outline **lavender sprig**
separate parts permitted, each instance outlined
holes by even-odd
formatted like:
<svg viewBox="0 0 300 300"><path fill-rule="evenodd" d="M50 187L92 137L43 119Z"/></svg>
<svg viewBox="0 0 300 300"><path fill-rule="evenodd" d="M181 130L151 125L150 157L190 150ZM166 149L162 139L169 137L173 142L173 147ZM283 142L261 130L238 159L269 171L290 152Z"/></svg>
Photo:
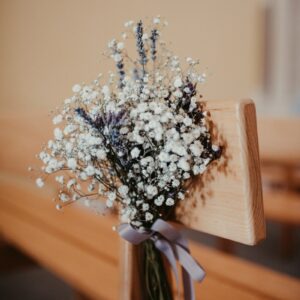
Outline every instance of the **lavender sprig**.
<svg viewBox="0 0 300 300"><path fill-rule="evenodd" d="M119 84L118 86L121 90L124 86L124 80L125 76L124 61L122 53L122 48L123 50L124 44L122 43L117 43L115 39L114 39L109 43L109 47L112 53L112 56L115 62L119 77Z"/></svg>
<svg viewBox="0 0 300 300"><path fill-rule="evenodd" d="M150 36L151 44L151 57L152 61L155 61L157 57L156 56L157 52L156 45L157 47L156 43L159 35L157 29L153 29L151 32L151 38Z"/></svg>
<svg viewBox="0 0 300 300"><path fill-rule="evenodd" d="M145 66L147 62L147 58L143 40L143 25L142 21L140 21L137 23L136 34L136 42L138 53L140 57L140 63L142 66L143 74L143 78L145 74Z"/></svg>
<svg viewBox="0 0 300 300"><path fill-rule="evenodd" d="M124 65L123 60L123 58L121 61L116 64L118 70L119 78L119 88L123 88L124 87L124 83L123 81L125 77Z"/></svg>
<svg viewBox="0 0 300 300"><path fill-rule="evenodd" d="M87 123L93 127L95 127L94 125L94 121L92 119L83 108L76 108L75 111L78 115L86 121L86 123Z"/></svg>

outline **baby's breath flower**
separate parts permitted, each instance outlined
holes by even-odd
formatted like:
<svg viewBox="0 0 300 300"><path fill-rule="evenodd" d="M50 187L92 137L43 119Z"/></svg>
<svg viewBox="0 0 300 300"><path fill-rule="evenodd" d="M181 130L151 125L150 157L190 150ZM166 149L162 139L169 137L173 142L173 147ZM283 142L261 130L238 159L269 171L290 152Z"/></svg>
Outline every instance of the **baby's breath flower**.
<svg viewBox="0 0 300 300"><path fill-rule="evenodd" d="M126 197L129 191L129 189L127 185L123 185L119 187L118 190L118 191L122 197Z"/></svg>
<svg viewBox="0 0 300 300"><path fill-rule="evenodd" d="M169 197L166 201L166 205L169 206L173 206L175 202L174 199L170 198Z"/></svg>
<svg viewBox="0 0 300 300"><path fill-rule="evenodd" d="M106 158L106 151L102 149L98 149L97 151L96 149L96 157L101 160L105 160Z"/></svg>
<svg viewBox="0 0 300 300"><path fill-rule="evenodd" d="M147 187L147 192L148 194L151 198L155 196L158 192L158 190L156 186L150 185L148 186Z"/></svg>
<svg viewBox="0 0 300 300"><path fill-rule="evenodd" d="M153 24L159 24L160 22L160 17L155 17L153 20Z"/></svg>
<svg viewBox="0 0 300 300"><path fill-rule="evenodd" d="M148 203L144 203L142 206L142 210L145 211L149 210L149 206L150 207Z"/></svg>
<svg viewBox="0 0 300 300"><path fill-rule="evenodd" d="M58 183L63 184L64 184L64 176L62 175L58 176L56 176L55 179Z"/></svg>
<svg viewBox="0 0 300 300"><path fill-rule="evenodd" d="M145 216L145 220L148 221L152 221L153 219L153 214L149 213L151 212L146 212Z"/></svg>
<svg viewBox="0 0 300 300"><path fill-rule="evenodd" d="M62 202L66 202L70 200L70 198L67 194L63 193L62 192L59 196L59 197Z"/></svg>
<svg viewBox="0 0 300 300"><path fill-rule="evenodd" d="M174 82L174 86L177 88L181 87L183 83L182 84L182 79L179 77L177 77Z"/></svg>
<svg viewBox="0 0 300 300"><path fill-rule="evenodd" d="M53 119L53 124L56 125L60 123L60 121L61 123L63 119L62 115L58 114L60 115L55 116Z"/></svg>
<svg viewBox="0 0 300 300"><path fill-rule="evenodd" d="M201 155L203 151L203 146L200 144L201 145L197 144L191 144L193 145L189 145L191 146L189 147L194 156L196 156L197 157Z"/></svg>
<svg viewBox="0 0 300 300"><path fill-rule="evenodd" d="M180 191L177 195L178 199L183 200L184 200L184 194L181 192Z"/></svg>
<svg viewBox="0 0 300 300"><path fill-rule="evenodd" d="M75 158L69 158L67 162L67 165L70 169L75 170L77 166L77 162Z"/></svg>
<svg viewBox="0 0 300 300"><path fill-rule="evenodd" d="M172 186L174 187L178 187L180 185L180 181L177 179L176 179L172 181Z"/></svg>
<svg viewBox="0 0 300 300"><path fill-rule="evenodd" d="M55 128L54 131L54 136L56 140L62 140L63 138L63 134L60 128Z"/></svg>
<svg viewBox="0 0 300 300"><path fill-rule="evenodd" d="M72 87L72 91L75 93L76 93L80 92L81 88L82 87L78 84L76 84Z"/></svg>
<svg viewBox="0 0 300 300"><path fill-rule="evenodd" d="M42 178L37 178L36 181L36 185L40 188L44 186L44 182Z"/></svg>
<svg viewBox="0 0 300 300"><path fill-rule="evenodd" d="M163 204L164 200L164 196L162 195L160 196L154 200L155 205L157 206L161 206Z"/></svg>
<svg viewBox="0 0 300 300"><path fill-rule="evenodd" d="M165 22L158 16L153 19L152 28L146 29L141 21L137 22L129 21L124 24L126 29L122 34L123 40L134 34L136 39L137 59L130 58L123 42L113 38L108 44L108 55L114 62L116 72L109 72L107 81L100 73L91 83L75 84L72 88L73 94L65 100L61 109L57 111L52 121L55 126L52 139L48 141L38 156L43 163L42 172L53 175L60 188L58 209L73 201L83 201L93 208L97 197L105 200L106 208L119 207L121 219L139 228L149 228L157 218L167 218L168 208L174 206L178 200L184 200L186 181L206 171L210 162L218 157L221 152L220 147L212 143L208 125L208 113L199 106L199 83L206 81L206 75L199 69L199 62L189 57L185 60L188 68L182 67L179 57L171 53L160 39ZM35 181L39 187L44 186L42 176Z"/></svg>
<svg viewBox="0 0 300 300"><path fill-rule="evenodd" d="M190 170L190 166L188 162L185 158L181 158L178 163L178 167L185 171L189 171Z"/></svg>
<svg viewBox="0 0 300 300"><path fill-rule="evenodd" d="M74 185L76 184L76 180L74 178L70 180L67 182L67 188L69 189Z"/></svg>
<svg viewBox="0 0 300 300"><path fill-rule="evenodd" d="M132 149L131 154L132 158L137 158L139 156L140 152L140 150L136 147Z"/></svg>
<svg viewBox="0 0 300 300"><path fill-rule="evenodd" d="M95 169L92 165L88 165L85 169L86 174L89 176L93 176L95 173Z"/></svg>

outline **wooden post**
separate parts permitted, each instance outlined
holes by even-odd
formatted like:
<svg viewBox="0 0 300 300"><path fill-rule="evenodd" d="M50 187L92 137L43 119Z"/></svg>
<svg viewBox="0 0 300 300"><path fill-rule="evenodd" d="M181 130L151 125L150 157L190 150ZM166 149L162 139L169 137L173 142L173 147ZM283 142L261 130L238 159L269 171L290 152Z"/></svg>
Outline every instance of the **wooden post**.
<svg viewBox="0 0 300 300"><path fill-rule="evenodd" d="M141 252L138 246L135 246L126 241L120 240L121 245L120 249L121 249L120 269L121 279L121 287L120 292L121 290L120 299L123 300L134 300L143 299L142 294L142 290L138 287L141 287L141 282L142 274L140 274Z"/></svg>

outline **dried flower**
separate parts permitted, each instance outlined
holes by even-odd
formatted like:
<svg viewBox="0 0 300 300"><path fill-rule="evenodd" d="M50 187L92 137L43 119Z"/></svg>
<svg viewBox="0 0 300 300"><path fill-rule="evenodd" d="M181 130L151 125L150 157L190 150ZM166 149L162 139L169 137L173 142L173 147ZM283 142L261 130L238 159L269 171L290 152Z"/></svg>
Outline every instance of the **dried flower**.
<svg viewBox="0 0 300 300"><path fill-rule="evenodd" d="M156 50L157 45L158 33L157 29L153 29L151 32L151 38L150 36L151 44L151 58L154 62L156 59L157 48Z"/></svg>
<svg viewBox="0 0 300 300"><path fill-rule="evenodd" d="M44 180L43 182L42 178L37 178L36 181L36 185L40 188L44 186Z"/></svg>
<svg viewBox="0 0 300 300"><path fill-rule="evenodd" d="M161 29L164 24L159 18L155 18L153 28L145 30L142 22L135 23L131 21L124 23L128 34L135 28L135 33L138 59L129 58L124 43L114 39L109 42L108 47L116 68L116 74L111 73L107 82L102 82L101 75L90 84L75 84L72 89L74 94L65 101L62 108L54 117L54 138L50 140L38 156L43 163L42 172L48 174L55 174L55 180L60 186L57 209L75 201L82 200L90 206L90 202L104 197L107 208L118 207L123 221L129 221L135 227L149 228L157 218L167 218L170 210L180 200L185 199L185 186L189 179L204 172L212 161L220 156L222 150L217 145L213 145L209 131L206 112L201 108L197 99L198 93L197 83L202 82L205 77L203 73L196 70L198 63L191 59L187 59L188 67L186 71L181 67L179 58L163 47L159 38ZM40 176L36 181L37 186L42 187L45 183ZM151 59L147 59L148 52Z"/></svg>
<svg viewBox="0 0 300 300"><path fill-rule="evenodd" d="M136 32L136 40L138 53L140 57L140 63L142 66L143 74L143 78L145 75L145 66L147 62L147 58L143 40L144 31L143 29L143 25L142 21L140 21L137 23Z"/></svg>

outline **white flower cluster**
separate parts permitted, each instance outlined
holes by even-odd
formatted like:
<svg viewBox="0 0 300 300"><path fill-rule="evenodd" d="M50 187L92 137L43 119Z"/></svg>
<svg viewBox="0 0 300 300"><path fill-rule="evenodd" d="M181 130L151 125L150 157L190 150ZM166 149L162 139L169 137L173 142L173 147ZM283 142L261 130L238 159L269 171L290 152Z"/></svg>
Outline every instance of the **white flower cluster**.
<svg viewBox="0 0 300 300"><path fill-rule="evenodd" d="M199 107L197 86L205 80L205 75L197 70L198 62L190 58L187 59L188 69L185 73L180 65L178 58L165 48L165 43L160 41L161 29L165 24L157 16L153 21L151 32L146 33L142 23L130 21L124 23L127 31L122 34L124 40L134 33L137 46L137 59L132 59L126 51L124 43L114 39L108 44L110 55L113 59L117 70L116 74L110 74L107 84L101 84L101 75L90 84L73 85L74 95L66 99L62 108L53 119L54 128L54 137L48 143L39 156L43 163L42 171L45 175L36 180L37 186L42 187L48 174L56 174L55 179L61 187L59 198L59 206L84 198L88 206L88 199L104 199L108 208L119 206L122 218L137 227L148 227L158 218L166 218L178 200L183 200L185 196L185 183L192 177L205 172L209 163L220 155L219 147L212 144L208 126L206 112Z"/></svg>

